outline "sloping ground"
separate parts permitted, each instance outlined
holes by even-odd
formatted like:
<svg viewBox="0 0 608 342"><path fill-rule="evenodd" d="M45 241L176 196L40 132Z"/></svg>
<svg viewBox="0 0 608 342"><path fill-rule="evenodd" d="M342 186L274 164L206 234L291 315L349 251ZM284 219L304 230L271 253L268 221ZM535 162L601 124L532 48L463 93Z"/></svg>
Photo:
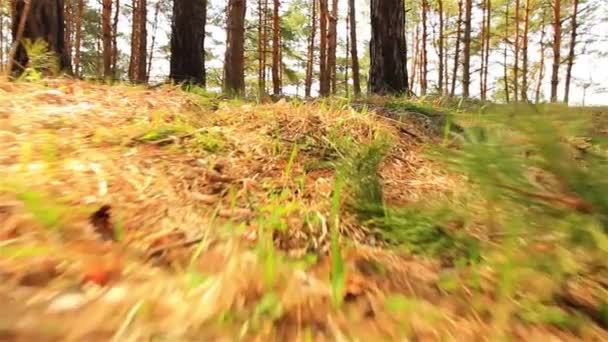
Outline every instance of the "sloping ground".
<svg viewBox="0 0 608 342"><path fill-rule="evenodd" d="M112 87L62 80L43 84L0 83L0 272L0 341L116 341L149 340L184 341L236 340L397 340L407 338L423 340L484 340L496 335L533 340L548 338L569 340L606 338L604 332L594 327L581 332L515 323L493 318L493 294L473 296L465 284L455 284L465 294L451 295L440 289L442 269L438 261L391 253L345 208L340 213L345 278L344 305L337 309L332 306L332 260L327 256L332 224L332 195L335 190L335 168L346 150L371 143L380 134L396 143L381 167L386 202L399 205L460 191L461 182L421 156L423 147L392 121L330 102L306 104L282 102L264 105L219 101L211 97L185 93L175 88L148 89L119 86Z"/></svg>

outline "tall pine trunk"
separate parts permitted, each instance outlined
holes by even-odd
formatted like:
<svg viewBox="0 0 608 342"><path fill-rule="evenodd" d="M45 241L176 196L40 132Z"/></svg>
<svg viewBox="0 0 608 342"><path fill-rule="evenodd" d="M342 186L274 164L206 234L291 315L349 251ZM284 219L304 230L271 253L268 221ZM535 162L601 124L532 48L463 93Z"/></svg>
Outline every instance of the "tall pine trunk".
<svg viewBox="0 0 608 342"><path fill-rule="evenodd" d="M327 61L328 43L328 34L327 36L328 28L328 0L319 0L320 31L319 33L320 37L320 74L319 78L320 84L320 91L319 89L320 96L324 97L329 95L330 91L330 72Z"/></svg>
<svg viewBox="0 0 608 342"><path fill-rule="evenodd" d="M577 20L578 12L579 0L573 0L572 24L570 40L569 52L567 62L567 68L565 82L564 103L568 104L569 100L570 88L572 72L573 67L575 58L575 49L577 41L577 32L578 24Z"/></svg>
<svg viewBox="0 0 608 342"><path fill-rule="evenodd" d="M305 97L310 97L311 95L313 74L314 64L314 56L315 42L317 27L317 0L312 0L311 7L311 20L310 25L311 31L308 44L307 61L306 67L305 88Z"/></svg>
<svg viewBox="0 0 608 342"><path fill-rule="evenodd" d="M428 53L427 49L428 33L427 23L428 11L428 0L422 0L422 13L421 11L422 19L422 36L421 65L420 83L421 91L421 95L426 95L427 91L428 64Z"/></svg>
<svg viewBox="0 0 608 342"><path fill-rule="evenodd" d="M551 96L550 98L553 103L557 102L557 94L559 82L559 70L561 62L561 33L562 29L561 12L561 0L553 0L553 29L554 33L553 44L553 60L551 80Z"/></svg>
<svg viewBox="0 0 608 342"><path fill-rule="evenodd" d="M279 9L280 5L279 0L273 0L273 19L272 23L273 37L272 69L273 95L278 96L282 93L281 86L280 70L281 66L280 50L281 48L281 39L280 34L281 34L279 13Z"/></svg>
<svg viewBox="0 0 608 342"><path fill-rule="evenodd" d="M463 0L458 0L458 12L457 33L455 47L454 63L453 68L451 88L450 92L450 96L455 96L455 90L457 77L458 73L460 52L460 46L462 30L463 6Z"/></svg>
<svg viewBox="0 0 608 342"><path fill-rule="evenodd" d="M22 0L17 0L13 2L14 9L12 19L12 35L15 49L10 53L9 58L14 55L14 60L9 61L9 70L18 73L22 72L28 64L29 59L21 41L15 41L18 39L28 39L32 41L43 40L48 44L49 51L54 52L58 59L60 69L66 71L71 70L71 62L65 49L64 34L65 29L63 0L32 1L29 8L22 32L19 32L21 20L25 15L26 1Z"/></svg>
<svg viewBox="0 0 608 342"><path fill-rule="evenodd" d="M544 80L545 68L545 54L546 46L545 48L546 25L546 11L547 10L543 9L542 17L540 26L541 32L539 43L539 58L540 62L538 77L535 92L535 103L540 103L541 89Z"/></svg>
<svg viewBox="0 0 608 342"><path fill-rule="evenodd" d="M349 0L349 9L350 31L350 40L351 46L350 50L350 55L352 62L352 69L353 89L355 97L361 96L360 74L360 70L358 53L357 40L356 10L355 4L355 0Z"/></svg>
<svg viewBox="0 0 608 342"><path fill-rule="evenodd" d="M513 91L514 101L517 102L519 101L519 68L520 46L520 34L519 30L520 26L520 0L515 0L515 9L514 30L515 34L514 41L514 59L513 82Z"/></svg>
<svg viewBox="0 0 608 342"><path fill-rule="evenodd" d="M246 9L246 0L229 0L227 7L227 33L226 48L224 64L224 92L233 95L244 95L245 91L244 66L244 38L245 28L244 28Z"/></svg>
<svg viewBox="0 0 608 342"><path fill-rule="evenodd" d="M471 35L472 13L472 0L465 0L465 23L463 43L464 44L463 69L463 97L468 98L470 95L470 78L471 74L470 70L471 64Z"/></svg>
<svg viewBox="0 0 608 342"><path fill-rule="evenodd" d="M113 50L112 45L112 8L113 0L103 0L102 5L101 28L102 43L103 75L104 79L114 79L114 74L112 68L112 56Z"/></svg>
<svg viewBox="0 0 608 342"><path fill-rule="evenodd" d="M120 0L115 0L114 16L112 26L112 67L113 77L117 79L118 68L117 63L118 65L118 28L120 12Z"/></svg>
<svg viewBox="0 0 608 342"><path fill-rule="evenodd" d="M488 32L486 25L486 18L489 14L487 11L487 0L482 0L481 4L482 16L481 36L480 37L481 42L480 55L481 53L480 59L481 63L480 70L480 97L482 101L485 101L484 86L484 79L485 61L486 63L485 55L486 51L485 47L486 41L485 37Z"/></svg>
<svg viewBox="0 0 608 342"><path fill-rule="evenodd" d="M64 2L64 20L65 24L64 35L64 39L66 58L72 61L72 52L73 40L72 42L73 34L73 26L74 14L73 1L69 0ZM2 1L0 1L0 12L2 8ZM3 30L0 28L0 35L3 35ZM2 62L2 58L0 58L0 69Z"/></svg>
<svg viewBox="0 0 608 342"><path fill-rule="evenodd" d="M180 83L188 83L204 85L204 67L203 58L204 54L203 47L203 31L206 1L174 0L172 24L171 47L170 78L174 81Z"/></svg>
<svg viewBox="0 0 608 342"><path fill-rule="evenodd" d="M387 0L370 0L371 14L371 30L370 53L371 61L369 83L369 88L371 93L379 94L398 93L408 93L407 67L405 39L405 12L403 0L385 1Z"/></svg>
<svg viewBox="0 0 608 342"><path fill-rule="evenodd" d="M505 28L503 58L503 77L505 96L505 100L507 103L510 102L510 89L508 74L508 44L509 38L508 40L509 34L509 8L508 4L505 4Z"/></svg>
<svg viewBox="0 0 608 342"><path fill-rule="evenodd" d="M75 31L74 64L74 72L77 77L81 77L81 70L80 59L81 55L82 35L83 27L82 23L84 8L84 0L77 0L77 7L75 23L75 27L76 33Z"/></svg>
<svg viewBox="0 0 608 342"><path fill-rule="evenodd" d="M522 40L522 79L521 100L528 103L528 72L529 74L528 60L529 30L530 22L531 0L526 0L524 14L524 30Z"/></svg>
<svg viewBox="0 0 608 342"><path fill-rule="evenodd" d="M337 43L337 33L338 11L338 0L332 0L332 6L331 11L328 17L329 21L328 40L327 65L328 65L330 81L331 93L336 95L337 87L336 73Z"/></svg>
<svg viewBox="0 0 608 342"><path fill-rule="evenodd" d="M489 60L490 52L491 34L492 30L491 26L492 10L492 0L486 0L486 13L487 11L486 20L486 34L485 39L486 41L484 45L485 47L485 52L484 56L485 56L483 76L483 82L482 91L484 100L487 99L488 80L489 70Z"/></svg>
<svg viewBox="0 0 608 342"><path fill-rule="evenodd" d="M147 31L146 27L147 21L147 8L146 0L133 0L133 23L132 30L131 53L129 68L129 78L131 82L140 83L146 82L147 78L146 71L147 49Z"/></svg>
<svg viewBox="0 0 608 342"><path fill-rule="evenodd" d="M444 83L444 53L445 55L444 48L444 19L443 0L437 0L438 4L439 26L438 49L438 57L439 61L438 70L438 92L443 95Z"/></svg>
<svg viewBox="0 0 608 342"><path fill-rule="evenodd" d="M149 81L151 76L152 68L152 63L156 46L156 37L158 29L160 9L161 9L161 3L157 2L155 6L153 23L152 24L152 31L150 48L150 52L148 56L148 60L146 70L147 80Z"/></svg>
<svg viewBox="0 0 608 342"><path fill-rule="evenodd" d="M266 46L266 16L267 0L258 0L258 40L257 44L258 54L258 95L261 99L265 95L266 91Z"/></svg>

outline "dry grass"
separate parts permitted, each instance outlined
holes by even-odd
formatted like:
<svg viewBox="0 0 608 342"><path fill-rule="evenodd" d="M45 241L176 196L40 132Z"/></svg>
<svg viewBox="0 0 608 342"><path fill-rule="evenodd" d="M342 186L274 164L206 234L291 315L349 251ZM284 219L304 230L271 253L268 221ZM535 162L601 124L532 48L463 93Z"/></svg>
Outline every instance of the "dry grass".
<svg viewBox="0 0 608 342"><path fill-rule="evenodd" d="M328 221L335 174L331 168L314 164L328 157L335 137L349 136L357 144L369 142L381 131L397 142L381 169L387 201L399 205L428 197L447 196L459 188L460 181L421 156L421 146L387 120L325 103L302 104L281 102L265 105L232 102L210 103L171 86L154 90L124 86L106 86L66 80L48 80L44 84L0 83L0 254L0 340L125 341L155 340L184 341L232 340L365 340L415 338L427 340L479 338L492 335L492 325L463 308L462 300L442 295L436 285L441 270L435 261L399 256L385 250L359 245L370 242L368 231L346 212L342 213L345 263L347 270L345 306L340 310L331 308L330 264L326 254L328 241ZM569 335L539 327L514 328L513 335L534 334L570 339ZM270 247L262 250L265 229L269 227L279 252ZM319 262L306 262L303 256L311 251L322 256ZM109 220L97 210L110 206ZM270 264L263 256L275 252ZM369 265L381 265L381 272ZM90 220L97 211L98 220Z"/></svg>

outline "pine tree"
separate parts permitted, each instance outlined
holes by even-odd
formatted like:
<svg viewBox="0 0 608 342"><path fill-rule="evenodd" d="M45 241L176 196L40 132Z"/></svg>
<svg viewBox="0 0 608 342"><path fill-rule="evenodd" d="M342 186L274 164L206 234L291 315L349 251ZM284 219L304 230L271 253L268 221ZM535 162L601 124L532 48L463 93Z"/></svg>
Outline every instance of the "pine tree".
<svg viewBox="0 0 608 342"><path fill-rule="evenodd" d="M281 31L280 24L279 9L280 5L279 0L273 0L273 18L272 23L273 39L272 62L272 72L273 94L278 97L282 92L281 87L280 68L282 63L280 58L281 54Z"/></svg>
<svg viewBox="0 0 608 342"><path fill-rule="evenodd" d="M114 73L112 69L112 56L113 52L112 43L112 24L111 26L113 0L102 0L102 17L101 21L102 31L101 33L102 37L102 44L103 48L102 52L103 56L103 75L105 79L114 79Z"/></svg>
<svg viewBox="0 0 608 342"><path fill-rule="evenodd" d="M146 27L147 21L147 7L146 0L132 0L133 12L133 19L131 41L131 52L129 68L129 78L132 82L141 83L146 82L147 78L146 71L147 49L147 31Z"/></svg>
<svg viewBox="0 0 608 342"><path fill-rule="evenodd" d="M463 42L464 47L463 52L463 97L468 98L470 95L470 78L471 74L470 70L471 64L471 36L472 14L472 0L465 0L465 24Z"/></svg>
<svg viewBox="0 0 608 342"><path fill-rule="evenodd" d="M311 95L314 63L314 58L315 42L317 27L317 0L312 0L310 10L310 33L308 45L307 60L306 68L305 85L305 97L310 97Z"/></svg>
<svg viewBox="0 0 608 342"><path fill-rule="evenodd" d="M246 4L246 0L229 0L227 7L227 31L226 50L224 64L224 92L234 95L244 95L245 91L244 58L244 44Z"/></svg>
<svg viewBox="0 0 608 342"><path fill-rule="evenodd" d="M351 53L353 80L353 88L355 97L359 97L361 93L360 76L360 70L358 53L357 40L357 32L356 17L355 0L349 0L349 10L350 32Z"/></svg>
<svg viewBox="0 0 608 342"><path fill-rule="evenodd" d="M557 94L559 82L559 70L561 62L561 33L562 29L561 6L561 0L552 0L553 16L553 31L554 35L553 40L553 60L551 80L551 102L557 102Z"/></svg>
<svg viewBox="0 0 608 342"><path fill-rule="evenodd" d="M567 62L567 69L565 81L564 103L569 104L570 87L572 75L572 71L574 63L575 57L575 49L577 42L577 32L578 24L577 20L579 9L579 0L573 0L573 6L571 20L571 32L569 47L569 52Z"/></svg>
<svg viewBox="0 0 608 342"><path fill-rule="evenodd" d="M403 0L388 1L382 0L370 0L371 14L371 30L372 32L370 46L371 68L370 66L369 88L371 93L379 94L398 93L408 93L409 89L407 76L407 68L405 38L405 12Z"/></svg>
<svg viewBox="0 0 608 342"><path fill-rule="evenodd" d="M172 25L171 44L170 78L176 82L182 83L190 83L202 85L205 83L203 58L204 54L203 47L203 28L206 2L202 1L180 0L174 0Z"/></svg>

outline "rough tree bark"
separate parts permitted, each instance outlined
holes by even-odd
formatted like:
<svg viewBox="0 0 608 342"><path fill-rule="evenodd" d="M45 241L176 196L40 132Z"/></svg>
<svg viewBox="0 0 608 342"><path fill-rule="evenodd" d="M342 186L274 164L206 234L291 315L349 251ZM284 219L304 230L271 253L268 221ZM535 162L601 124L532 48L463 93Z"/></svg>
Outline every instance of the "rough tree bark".
<svg viewBox="0 0 608 342"><path fill-rule="evenodd" d="M352 69L353 89L355 97L361 96L360 74L360 70L358 53L357 40L357 34L356 13L355 0L349 0L349 9L350 31L350 37L351 49L350 54L352 62Z"/></svg>
<svg viewBox="0 0 608 342"><path fill-rule="evenodd" d="M508 54L509 20L509 7L507 4L505 7L505 18L504 16L505 24L504 38L503 63L503 77L505 96L505 100L507 103L510 102L510 94L508 74L508 63L507 65L508 58Z"/></svg>
<svg viewBox="0 0 608 342"><path fill-rule="evenodd" d="M441 95L443 93L444 85L444 53L445 55L444 48L444 19L443 0L437 0L438 5L439 25L438 50L438 57L439 61L438 70L438 91Z"/></svg>
<svg viewBox="0 0 608 342"><path fill-rule="evenodd" d="M113 0L103 0L102 5L101 27L102 31L101 30L102 39L103 77L106 79L113 79L114 75L112 68L112 55L113 51L112 46L112 28L111 24L112 12L112 8Z"/></svg>
<svg viewBox="0 0 608 342"><path fill-rule="evenodd" d="M305 96L310 98L311 94L313 73L314 63L314 56L315 42L317 27L317 0L313 0L311 6L311 33L309 39L308 45L307 60L306 70L305 87Z"/></svg>
<svg viewBox="0 0 608 342"><path fill-rule="evenodd" d="M540 103L541 89L544 80L545 66L545 50L546 50L545 46L546 26L546 12L544 8L541 19L541 34L539 42L539 57L540 63L537 82L535 92L535 103Z"/></svg>
<svg viewBox="0 0 608 342"><path fill-rule="evenodd" d="M453 97L455 94L455 90L459 64L460 50L460 46L462 30L462 25L463 9L462 11L463 4L462 0L458 0L458 13L457 32L455 48L454 63L453 67L452 80L450 94Z"/></svg>
<svg viewBox="0 0 608 342"><path fill-rule="evenodd" d="M486 51L485 47L486 41L485 37L487 32L486 25L486 18L489 14L487 11L487 0L482 0L481 4L482 16L481 36L480 38L481 42L480 57L481 64L480 69L480 97L482 101L485 101L484 86L484 81L485 59L485 51Z"/></svg>
<svg viewBox="0 0 608 342"><path fill-rule="evenodd" d="M328 39L327 66L329 70L330 85L332 94L336 94L337 89L336 70L337 46L337 33L338 11L338 0L332 0L332 6L331 11L328 16L329 26L328 35Z"/></svg>
<svg viewBox="0 0 608 342"><path fill-rule="evenodd" d="M244 67L244 25L246 10L246 0L229 0L227 7L227 33L226 48L224 64L224 84L223 88L225 92L231 95L243 95L245 92Z"/></svg>
<svg viewBox="0 0 608 342"><path fill-rule="evenodd" d="M64 2L64 20L65 24L64 35L64 42L65 46L66 56L71 62L72 59L72 48L73 44L72 40L73 34L72 30L73 26L74 14L73 5L73 1L69 0ZM0 57L0 66L3 60ZM2 5L0 0L0 9L1 11ZM2 29L0 29L0 35L2 35Z"/></svg>
<svg viewBox="0 0 608 342"><path fill-rule="evenodd" d="M170 78L176 82L181 83L191 83L200 85L204 85L205 81L204 75L203 27L206 1L174 0L172 27L171 44Z"/></svg>
<svg viewBox="0 0 608 342"><path fill-rule="evenodd" d="M131 82L140 83L146 82L147 78L146 71L147 49L147 31L146 27L147 21L147 7L146 0L133 0L133 21L132 28L131 51L129 70L129 78Z"/></svg>
<svg viewBox="0 0 608 342"><path fill-rule="evenodd" d="M281 39L280 35L281 33L279 12L280 6L279 0L273 0L273 12L272 23L273 39L272 62L272 71L273 93L276 97L282 94L280 72L281 65L280 52L281 46Z"/></svg>
<svg viewBox="0 0 608 342"><path fill-rule="evenodd" d="M328 23L328 0L319 0L320 31L319 33L320 37L320 73L319 78L320 84L320 88L319 92L320 96L328 96L330 92L330 71L328 67L327 59L328 41L327 37Z"/></svg>
<svg viewBox="0 0 608 342"><path fill-rule="evenodd" d="M118 68L117 66L118 62L118 27L120 12L120 0L116 0L115 5L114 16L112 26L112 69L114 74L114 78L117 78Z"/></svg>
<svg viewBox="0 0 608 342"><path fill-rule="evenodd" d="M371 93L379 94L402 93L407 93L409 89L407 75L407 62L405 53L406 49L405 42L405 17L404 0L398 0L390 1L382 0L370 0L371 14L371 31L370 52L371 62L369 82L369 89Z"/></svg>
<svg viewBox="0 0 608 342"><path fill-rule="evenodd" d="M553 44L553 60L551 82L551 102L557 102L557 94L559 82L559 71L561 60L561 32L562 28L561 9L561 0L553 0L552 4L553 12L553 29L554 33Z"/></svg>
<svg viewBox="0 0 608 342"><path fill-rule="evenodd" d="M161 8L161 2L157 2L155 5L154 16L152 27L151 43L150 48L150 52L148 56L148 60L146 70L147 79L149 80L151 73L152 63L156 46L156 38L158 27L160 10Z"/></svg>
<svg viewBox="0 0 608 342"><path fill-rule="evenodd" d="M524 17L524 30L522 40L522 79L521 96L521 100L528 103L528 75L529 71L528 64L528 53L529 37L529 33L531 2L530 0L526 0L525 4Z"/></svg>
<svg viewBox="0 0 608 342"><path fill-rule="evenodd" d="M31 5L23 31L21 38L35 41L40 39L47 42L49 50L57 55L59 62L59 69L70 71L70 60L65 49L64 34L65 26L63 8L63 0L48 0L46 1L34 1ZM18 73L22 72L27 65L29 60L26 52L21 42L15 42L17 44L12 71ZM14 42L17 39L17 35L19 28L19 24L24 13L25 4L25 0L15 0L12 22L12 34Z"/></svg>
<svg viewBox="0 0 608 342"><path fill-rule="evenodd" d="M489 70L490 41L491 37L491 32L492 4L492 0L486 0L486 10L487 14L486 19L486 34L485 39L486 41L484 45L485 47L485 52L484 56L485 56L483 76L483 100L487 99L488 80Z"/></svg>
<svg viewBox="0 0 608 342"><path fill-rule="evenodd" d="M427 21L427 16L429 6L428 4L428 0L422 0L422 10L421 14L422 18L422 40L421 63L421 70L420 79L421 95L426 95L427 91L428 63L428 59L427 42L428 38Z"/></svg>
<svg viewBox="0 0 608 342"><path fill-rule="evenodd" d="M577 20L578 12L579 0L573 0L572 24L569 51L567 62L567 68L565 82L564 103L568 104L569 100L570 88L572 72L573 67L575 58L575 49L577 41L577 32L578 24Z"/></svg>
<svg viewBox="0 0 608 342"><path fill-rule="evenodd" d="M516 0L515 3L514 34L514 58L513 81L513 91L514 101L517 102L519 101L519 68L520 46L520 34L519 30L520 26L520 0Z"/></svg>
<svg viewBox="0 0 608 342"><path fill-rule="evenodd" d="M472 10L472 0L465 0L465 20L464 37L463 41L464 45L463 53L463 97L468 98L470 95L470 77L471 75L470 70L471 62L470 64L471 52L471 32Z"/></svg>
<svg viewBox="0 0 608 342"><path fill-rule="evenodd" d="M76 30L75 35L74 68L75 76L79 77L81 75L80 71L81 44L82 46L82 18L84 10L84 0L77 0L77 6L75 30Z"/></svg>

